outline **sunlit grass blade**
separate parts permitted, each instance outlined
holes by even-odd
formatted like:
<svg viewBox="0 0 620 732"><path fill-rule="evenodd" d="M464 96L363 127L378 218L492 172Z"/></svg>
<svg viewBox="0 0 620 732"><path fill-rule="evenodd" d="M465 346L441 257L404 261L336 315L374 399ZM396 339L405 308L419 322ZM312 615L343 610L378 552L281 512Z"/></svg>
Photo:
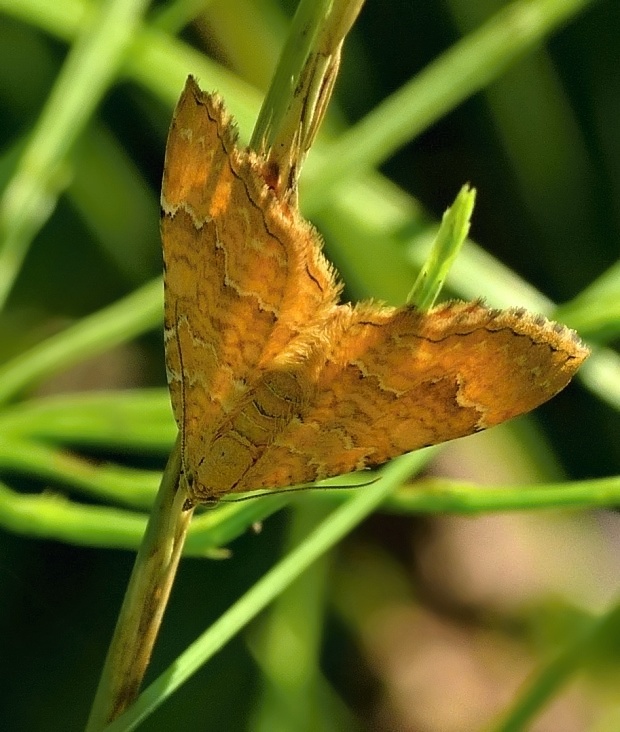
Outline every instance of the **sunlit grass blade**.
<svg viewBox="0 0 620 732"><path fill-rule="evenodd" d="M110 85L115 79L134 32L148 4L148 0L111 0L98 6L93 6L83 27L84 31L72 49L49 97L13 176L0 199L0 226L2 245L0 252L0 308L4 303L18 275L32 239L54 210L59 193L66 187L69 179L66 168L66 157Z"/></svg>
<svg viewBox="0 0 620 732"><path fill-rule="evenodd" d="M162 281L159 277L128 296L92 315L88 316L72 326L21 354L0 367L0 402L6 401L27 387L35 384L40 380L69 366L133 338L158 325L163 320Z"/></svg>
<svg viewBox="0 0 620 732"><path fill-rule="evenodd" d="M466 185L461 189L454 202L445 212L438 232L433 243L430 253L406 301L423 310L427 310L432 307L455 260L469 232L471 218L475 202L475 190Z"/></svg>

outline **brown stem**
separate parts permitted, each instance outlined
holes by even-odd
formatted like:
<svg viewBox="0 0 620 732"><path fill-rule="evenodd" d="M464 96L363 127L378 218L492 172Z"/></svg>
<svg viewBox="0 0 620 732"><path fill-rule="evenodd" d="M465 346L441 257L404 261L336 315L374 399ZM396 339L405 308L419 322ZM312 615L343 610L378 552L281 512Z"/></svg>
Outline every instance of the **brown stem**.
<svg viewBox="0 0 620 732"><path fill-rule="evenodd" d="M266 157L265 175L270 185L280 197L287 198L296 204L297 182L303 163L321 124L330 98L338 71L343 42L361 9L364 0L302 0L299 5L273 79L255 126L250 147Z"/></svg>
<svg viewBox="0 0 620 732"><path fill-rule="evenodd" d="M182 551L193 510L183 510L186 495L179 482L181 443L177 440L163 475L160 487L132 573L102 673L86 732L98 732L130 705L136 697L148 665Z"/></svg>

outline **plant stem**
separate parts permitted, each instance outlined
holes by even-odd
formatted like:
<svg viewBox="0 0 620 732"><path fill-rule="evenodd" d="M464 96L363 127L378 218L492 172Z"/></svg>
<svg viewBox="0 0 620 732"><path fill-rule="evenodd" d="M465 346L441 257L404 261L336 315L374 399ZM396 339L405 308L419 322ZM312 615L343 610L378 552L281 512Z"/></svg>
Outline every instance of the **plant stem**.
<svg viewBox="0 0 620 732"><path fill-rule="evenodd" d="M339 68L341 53L344 40L361 9L364 0L302 0L297 9L275 73L255 126L250 146L267 158L267 166L275 176L270 183L279 195L296 200L297 181L306 155L314 140L325 114Z"/></svg>
<svg viewBox="0 0 620 732"><path fill-rule="evenodd" d="M181 456L180 443L178 438L163 475L159 491L132 573L102 673L86 731L97 732L124 711L136 698L147 668L173 582L193 510L183 510L185 492L180 488L179 477Z"/></svg>

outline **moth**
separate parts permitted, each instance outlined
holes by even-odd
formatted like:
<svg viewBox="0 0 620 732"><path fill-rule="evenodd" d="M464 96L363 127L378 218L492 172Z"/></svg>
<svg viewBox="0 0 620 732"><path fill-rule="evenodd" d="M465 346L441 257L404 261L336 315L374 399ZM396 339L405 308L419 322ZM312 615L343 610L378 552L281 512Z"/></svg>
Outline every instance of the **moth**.
<svg viewBox="0 0 620 732"><path fill-rule="evenodd" d="M261 488L281 488L379 465L400 454L477 432L534 409L566 386L589 352L572 330L520 309L494 310L479 302L448 302L423 313L410 305L394 309L368 300L354 305L338 303L341 287L321 250L321 238L293 205L277 196L264 175L266 159L237 145L235 128L219 97L202 92L190 76L176 108L168 138L161 198L165 281L165 343L167 372L173 411L182 440L182 468L191 504L214 502L226 494Z"/></svg>

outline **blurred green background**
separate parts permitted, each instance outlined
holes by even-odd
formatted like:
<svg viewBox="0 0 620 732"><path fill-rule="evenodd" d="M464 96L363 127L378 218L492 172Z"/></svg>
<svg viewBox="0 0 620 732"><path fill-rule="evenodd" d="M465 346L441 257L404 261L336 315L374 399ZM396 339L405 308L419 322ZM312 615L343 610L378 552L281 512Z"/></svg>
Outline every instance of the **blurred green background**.
<svg viewBox="0 0 620 732"><path fill-rule="evenodd" d="M319 565L271 614L256 620L141 726L145 730L400 730L444 732L479 729L509 705L523 680L574 636L591 615L609 608L620 584L619 521L614 510L490 514L479 518L376 515ZM446 293L554 312L551 303L567 303L563 319L591 343L614 347L620 328L620 127L620 3L602 0L586 4L540 44L498 65L492 82L429 124L379 166L384 178L369 178L374 198L341 183L329 200L320 200L322 160L311 156L300 196L344 279L348 299L371 296L402 303L434 226L465 181L478 188L471 238L509 269L497 271L471 247ZM214 0L209 3L154 3L130 32L134 45L110 72L110 81L73 141L50 169L46 193L31 210L24 229L33 231L0 319L0 359L6 363L161 274L158 202L166 133L185 74L195 73L204 89L220 89L246 141L297 3L262 0ZM131 551L81 546L12 532L6 522L0 537L0 728L13 731L82 729L134 558ZM617 476L620 462L620 371L614 361L604 381L577 382L530 418L447 446L429 467L429 474L496 485ZM508 5L498 2L368 0L348 41L321 149L451 48ZM4 188L13 178L76 37L99 3L0 0L0 182ZM175 432L164 393L163 339L156 303L151 328L64 368L44 370L11 394L7 408L47 396L92 390L159 388L154 433L143 445L83 439L66 424L41 442L73 449L95 465L109 463L150 472L162 469ZM182 563L148 678L153 678L273 564L288 544L304 536L326 509L310 495L266 520L260 533L248 532L232 543L232 558L217 561L189 558ZM598 656L538 719L535 730L611 730L620 728L619 668L614 652ZM96 499L0 455L0 479L20 495L50 490L91 506ZM10 222L11 207L4 196L1 223ZM608 650L617 646L616 632L607 637ZM554 3L530 3L532 11Z"/></svg>

